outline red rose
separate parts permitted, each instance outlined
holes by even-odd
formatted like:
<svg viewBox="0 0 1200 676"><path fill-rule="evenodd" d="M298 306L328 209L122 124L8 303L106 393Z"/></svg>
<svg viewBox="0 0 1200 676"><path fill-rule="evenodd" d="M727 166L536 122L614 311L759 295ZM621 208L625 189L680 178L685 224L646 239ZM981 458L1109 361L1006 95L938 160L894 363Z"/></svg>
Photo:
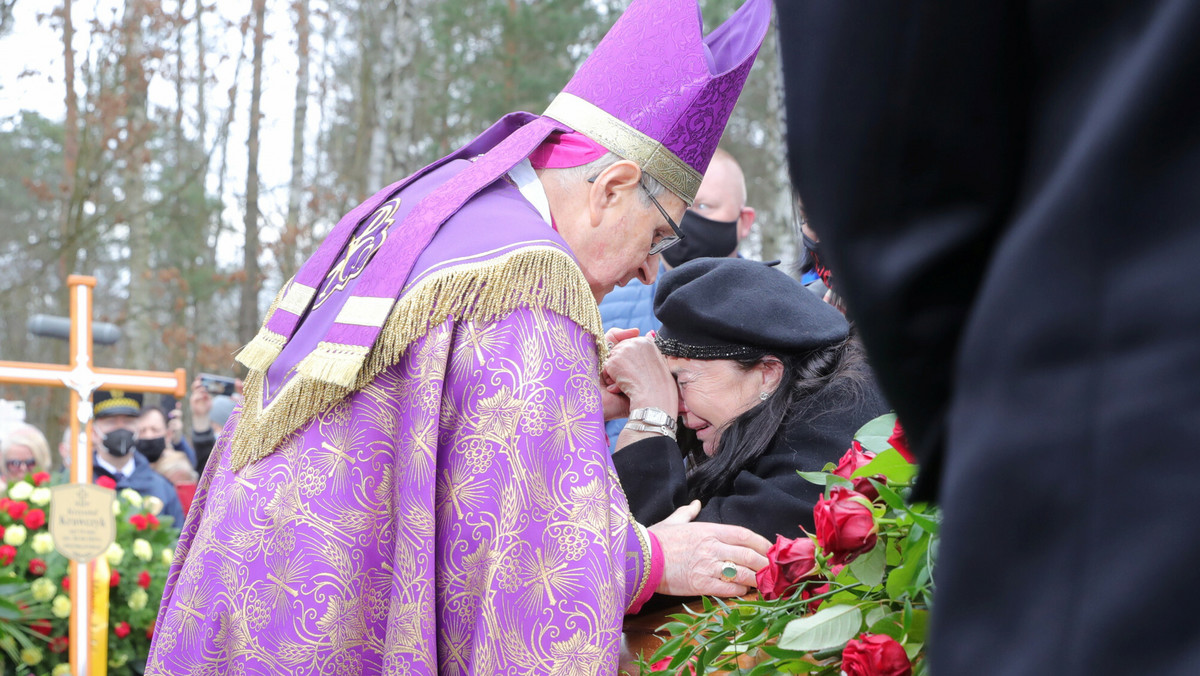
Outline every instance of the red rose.
<svg viewBox="0 0 1200 676"><path fill-rule="evenodd" d="M873 502L878 498L878 492L868 477L851 478L853 473L874 459L875 454L865 450L858 441L854 441L851 448L845 453L832 473L837 476L849 479L853 482L853 490L862 494ZM881 475L875 475L876 480L884 481L886 479Z"/></svg>
<svg viewBox="0 0 1200 676"><path fill-rule="evenodd" d="M134 526L137 531L146 530L148 523L146 516L141 514L135 514L129 518L129 522Z"/></svg>
<svg viewBox="0 0 1200 676"><path fill-rule="evenodd" d="M67 636L56 636L50 642L50 650L54 653L61 653L66 651L69 646L69 641Z"/></svg>
<svg viewBox="0 0 1200 676"><path fill-rule="evenodd" d="M137 584L144 589L148 589L151 583L151 577L148 571L144 570L139 573L137 580Z"/></svg>
<svg viewBox="0 0 1200 676"><path fill-rule="evenodd" d="M45 512L41 509L35 508L28 511L24 516L24 525L30 530L37 530L46 524Z"/></svg>
<svg viewBox="0 0 1200 676"><path fill-rule="evenodd" d="M650 671L663 671L667 670L673 657L667 657L649 666ZM695 676L695 665L686 663L680 667L676 673L681 676L686 674L691 676Z"/></svg>
<svg viewBox="0 0 1200 676"><path fill-rule="evenodd" d="M29 563L29 573L35 576L41 576L45 574L46 570L46 564L41 558L34 558Z"/></svg>
<svg viewBox="0 0 1200 676"><path fill-rule="evenodd" d="M94 482L98 485L112 490L116 490L116 482L112 478L108 477L100 477Z"/></svg>
<svg viewBox="0 0 1200 676"><path fill-rule="evenodd" d="M850 640L842 652L842 673L848 676L910 676L913 670L902 645L887 635L862 634L859 638Z"/></svg>
<svg viewBox="0 0 1200 676"><path fill-rule="evenodd" d="M11 501L7 508L7 511L11 519L15 521L20 520L26 512L28 506L25 502L17 501Z"/></svg>
<svg viewBox="0 0 1200 676"><path fill-rule="evenodd" d="M32 621L29 625L32 631L47 637L51 634L52 630L51 622L47 619L38 619Z"/></svg>
<svg viewBox="0 0 1200 676"><path fill-rule="evenodd" d="M152 626L147 628L146 633L146 638L149 640L153 638L154 631L154 627Z"/></svg>
<svg viewBox="0 0 1200 676"><path fill-rule="evenodd" d="M814 517L817 533L817 539L823 550L830 554L830 562L836 564L845 564L862 554L871 550L876 544L878 526L875 521L870 500L861 494L841 487L833 487L828 499L822 497L814 508Z"/></svg>
<svg viewBox="0 0 1200 676"><path fill-rule="evenodd" d="M843 478L850 479L853 472L864 466L874 459L875 455L870 452L865 450L858 441L853 441L851 448L847 450L832 473Z"/></svg>
<svg viewBox="0 0 1200 676"><path fill-rule="evenodd" d="M115 626L114 631L118 638L124 638L128 636L131 631L130 625L126 622L123 621Z"/></svg>
<svg viewBox="0 0 1200 676"><path fill-rule="evenodd" d="M70 576L64 576L61 581L61 585L64 590L69 592L70 588Z"/></svg>
<svg viewBox="0 0 1200 676"><path fill-rule="evenodd" d="M153 514L146 514L148 524L151 529L155 529L159 527L160 523L156 516Z"/></svg>
<svg viewBox="0 0 1200 676"><path fill-rule="evenodd" d="M118 571L112 570L110 576L110 587L115 587L119 585L120 581L120 575Z"/></svg>
<svg viewBox="0 0 1200 676"><path fill-rule="evenodd" d="M910 463L917 463L909 448L905 433L898 419L893 429L892 435L888 438L888 443L906 459Z"/></svg>
<svg viewBox="0 0 1200 676"><path fill-rule="evenodd" d="M0 497L0 510L7 511L8 507L12 501L8 498L4 497Z"/></svg>
<svg viewBox="0 0 1200 676"><path fill-rule="evenodd" d="M17 553L15 547L8 545L0 545L0 565L6 566L11 564L15 558Z"/></svg>
<svg viewBox="0 0 1200 676"><path fill-rule="evenodd" d="M0 525L0 538L2 538L5 532L5 527L2 525Z"/></svg>
<svg viewBox="0 0 1200 676"><path fill-rule="evenodd" d="M41 486L48 482L51 477L49 473L44 471L40 471L32 475L32 480L35 486Z"/></svg>
<svg viewBox="0 0 1200 676"><path fill-rule="evenodd" d="M813 576L817 572L817 568L815 545L811 539L804 537L790 540L778 535L776 541L767 551L768 564L756 574L757 585L763 598L768 600L780 598L797 584Z"/></svg>

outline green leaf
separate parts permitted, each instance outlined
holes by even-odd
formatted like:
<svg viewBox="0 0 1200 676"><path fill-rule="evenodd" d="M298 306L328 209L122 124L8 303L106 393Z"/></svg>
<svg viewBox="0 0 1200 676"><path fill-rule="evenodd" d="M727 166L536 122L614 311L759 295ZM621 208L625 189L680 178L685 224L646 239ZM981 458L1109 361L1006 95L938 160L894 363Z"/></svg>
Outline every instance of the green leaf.
<svg viewBox="0 0 1200 676"><path fill-rule="evenodd" d="M661 646L654 653L647 661L651 663L657 662L668 657L672 657L688 637L685 635L680 635L669 640Z"/></svg>
<svg viewBox="0 0 1200 676"><path fill-rule="evenodd" d="M920 609L913 609L911 620L905 629L907 635L911 641L924 642L927 636L929 619L929 611Z"/></svg>
<svg viewBox="0 0 1200 676"><path fill-rule="evenodd" d="M856 433L854 437L866 450L879 453L892 448L888 441L895 427L896 416L893 412L876 418L862 426Z"/></svg>
<svg viewBox="0 0 1200 676"><path fill-rule="evenodd" d="M882 634L887 635L898 641L902 641L904 636L901 613L893 611L870 626L867 631L873 634Z"/></svg>
<svg viewBox="0 0 1200 676"><path fill-rule="evenodd" d="M820 486L826 486L829 477L834 475L823 472L811 472L799 471L796 473L810 483Z"/></svg>
<svg viewBox="0 0 1200 676"><path fill-rule="evenodd" d="M910 661L916 658L923 648L923 642L917 642L911 641L904 644L904 647L906 654Z"/></svg>
<svg viewBox="0 0 1200 676"><path fill-rule="evenodd" d="M871 627L888 614L888 609L883 606L876 606L866 614L865 621L866 626Z"/></svg>
<svg viewBox="0 0 1200 676"><path fill-rule="evenodd" d="M862 612L857 606L838 605L823 608L813 615L793 620L786 626L778 642L779 647L794 650L821 650L835 647L843 644L857 635L862 624Z"/></svg>
<svg viewBox="0 0 1200 676"><path fill-rule="evenodd" d="M924 530L934 535L937 535L939 528L939 524L936 520L914 511L908 509L908 514L916 524L920 525Z"/></svg>
<svg viewBox="0 0 1200 676"><path fill-rule="evenodd" d="M890 448L881 452L871 461L854 472L851 478L880 475L885 476L888 480L896 483L905 484L911 481L917 470L916 466L910 463L895 450Z"/></svg>
<svg viewBox="0 0 1200 676"><path fill-rule="evenodd" d="M878 491L880 496L890 508L902 512L909 511L904 500L898 493L879 481L872 479L871 481Z"/></svg>
<svg viewBox="0 0 1200 676"><path fill-rule="evenodd" d="M871 551L855 559L849 566L851 573L862 583L870 587L876 587L882 583L885 564L885 554L886 546L883 541L879 541Z"/></svg>
<svg viewBox="0 0 1200 676"><path fill-rule="evenodd" d="M911 584L915 575L917 566L912 565L911 561L906 564L893 569L887 576L886 589L887 595L893 599L898 599L905 593Z"/></svg>

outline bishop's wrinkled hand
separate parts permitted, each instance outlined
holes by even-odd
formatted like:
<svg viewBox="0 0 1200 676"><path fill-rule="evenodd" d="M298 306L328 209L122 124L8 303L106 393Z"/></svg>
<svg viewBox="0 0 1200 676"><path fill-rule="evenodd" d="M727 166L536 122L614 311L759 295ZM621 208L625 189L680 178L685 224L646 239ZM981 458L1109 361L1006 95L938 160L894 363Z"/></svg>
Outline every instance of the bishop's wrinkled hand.
<svg viewBox="0 0 1200 676"><path fill-rule="evenodd" d="M664 558L663 576L656 591L663 594L682 596L705 595L728 597L745 595L756 583L755 574L768 563L765 555L771 543L760 535L740 526L702 522L690 522L700 511L700 501L693 501L649 529L658 539ZM731 562L737 570L732 580L724 576L724 570Z"/></svg>

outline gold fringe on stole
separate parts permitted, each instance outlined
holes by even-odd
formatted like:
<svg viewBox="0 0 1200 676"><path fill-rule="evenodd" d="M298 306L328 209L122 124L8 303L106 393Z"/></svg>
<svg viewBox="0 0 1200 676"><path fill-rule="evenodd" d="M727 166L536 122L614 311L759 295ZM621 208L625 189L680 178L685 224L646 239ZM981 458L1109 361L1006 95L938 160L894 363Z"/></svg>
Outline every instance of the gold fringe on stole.
<svg viewBox="0 0 1200 676"><path fill-rule="evenodd" d="M492 260L455 266L427 276L397 301L373 348L360 356L353 353L360 348L323 342L297 366L297 372L266 410L261 410L265 369L254 369L245 380L243 410L232 441L231 468L235 471L270 454L286 437L347 396L371 383L381 371L401 361L408 347L451 317L459 321L492 322L522 307L546 309L569 318L593 336L602 362L608 357L599 310L581 270L569 254L553 246L526 247Z"/></svg>
<svg viewBox="0 0 1200 676"><path fill-rule="evenodd" d="M285 337L268 329L267 324L284 296L289 285L290 279L288 284L284 284L273 300L267 311L259 331L253 339L236 353L235 360L247 367L251 371L259 370L265 371L279 355L286 343Z"/></svg>

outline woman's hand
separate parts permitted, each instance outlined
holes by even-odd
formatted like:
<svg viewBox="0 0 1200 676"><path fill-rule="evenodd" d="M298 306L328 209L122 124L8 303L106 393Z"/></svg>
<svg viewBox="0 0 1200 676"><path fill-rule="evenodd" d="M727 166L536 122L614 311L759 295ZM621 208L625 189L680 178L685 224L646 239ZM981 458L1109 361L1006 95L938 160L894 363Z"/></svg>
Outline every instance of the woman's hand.
<svg viewBox="0 0 1200 676"><path fill-rule="evenodd" d="M678 411L678 388L665 359L649 336L623 339L612 348L603 372L607 389L611 392L618 391L628 398L630 408L653 407L661 409L672 415Z"/></svg>

